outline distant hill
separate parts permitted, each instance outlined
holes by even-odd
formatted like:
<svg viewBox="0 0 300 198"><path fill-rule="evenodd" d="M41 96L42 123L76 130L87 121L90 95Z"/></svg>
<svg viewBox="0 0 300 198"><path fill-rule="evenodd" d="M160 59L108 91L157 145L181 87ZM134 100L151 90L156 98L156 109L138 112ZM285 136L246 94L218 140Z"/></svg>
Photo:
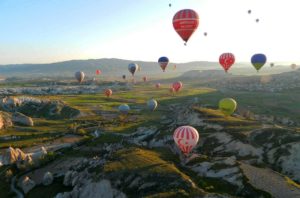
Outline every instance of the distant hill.
<svg viewBox="0 0 300 198"><path fill-rule="evenodd" d="M21 77L25 78L56 77L73 78L75 72L80 70L85 72L87 78L91 78L95 76L95 69L101 69L104 75L101 77L117 77L125 74L129 76L130 75L127 68L129 63L134 62L141 66L141 71L137 73L138 76L145 75L155 76L164 75L164 77L169 76L177 76L185 72L193 70L223 70L217 62L198 61L183 63L170 63L165 73L163 73L157 62L151 62L127 60L112 58L104 58L100 59L76 60L45 64L22 64L0 65L0 77ZM230 71L237 74L255 74L256 72L248 63L236 63ZM278 66L273 68L271 72L279 73L284 71L287 68ZM265 66L265 71L261 71L261 73L266 72L270 72L270 67ZM174 70L174 65L176 65L176 70Z"/></svg>

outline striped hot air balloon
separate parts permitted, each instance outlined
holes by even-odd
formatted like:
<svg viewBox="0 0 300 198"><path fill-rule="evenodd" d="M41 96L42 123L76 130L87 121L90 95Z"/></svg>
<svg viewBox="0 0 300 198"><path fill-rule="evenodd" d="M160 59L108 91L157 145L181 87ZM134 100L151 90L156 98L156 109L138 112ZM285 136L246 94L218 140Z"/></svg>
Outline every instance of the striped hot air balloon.
<svg viewBox="0 0 300 198"><path fill-rule="evenodd" d="M112 90L110 89L105 89L104 94L108 97L110 97L112 94Z"/></svg>
<svg viewBox="0 0 300 198"><path fill-rule="evenodd" d="M173 89L174 87L175 92L177 92L181 89L183 85L182 82L178 81L176 83L175 81L172 85Z"/></svg>
<svg viewBox="0 0 300 198"><path fill-rule="evenodd" d="M191 151L197 144L199 139L199 135L198 131L194 128L190 126L182 126L180 127L179 127L174 131L173 138L176 144L183 153L183 154L188 155Z"/></svg>
<svg viewBox="0 0 300 198"><path fill-rule="evenodd" d="M226 73L232 65L233 65L235 61L235 57L234 54L230 53L225 53L221 54L219 58L219 62L222 66L224 69Z"/></svg>
<svg viewBox="0 0 300 198"><path fill-rule="evenodd" d="M199 17L197 13L194 10L190 9L184 9L179 11L174 15L173 20L173 26L175 30L184 41L187 42L191 36L196 30L198 28L199 22Z"/></svg>

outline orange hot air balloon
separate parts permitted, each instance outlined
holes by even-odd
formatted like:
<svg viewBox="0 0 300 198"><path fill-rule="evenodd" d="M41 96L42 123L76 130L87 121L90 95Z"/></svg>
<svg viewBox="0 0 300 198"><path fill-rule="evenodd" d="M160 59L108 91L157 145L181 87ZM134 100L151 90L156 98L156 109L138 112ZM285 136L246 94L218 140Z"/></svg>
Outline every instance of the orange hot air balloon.
<svg viewBox="0 0 300 198"><path fill-rule="evenodd" d="M158 82L155 86L157 89L161 87L161 84L159 83Z"/></svg>
<svg viewBox="0 0 300 198"><path fill-rule="evenodd" d="M175 92L178 92L183 86L182 82L178 81L176 83L175 81L172 85L173 89L174 87Z"/></svg>
<svg viewBox="0 0 300 198"><path fill-rule="evenodd" d="M144 83L145 82L147 81L147 77L145 75L143 78Z"/></svg>
<svg viewBox="0 0 300 198"><path fill-rule="evenodd" d="M104 94L108 97L110 97L112 94L112 90L110 89L105 89Z"/></svg>
<svg viewBox="0 0 300 198"><path fill-rule="evenodd" d="M233 64L234 64L235 60L235 58L233 54L231 53L225 53L221 54L219 58L219 62L224 69L226 73Z"/></svg>
<svg viewBox="0 0 300 198"><path fill-rule="evenodd" d="M175 30L179 35L185 42L185 44L187 43L189 39L196 30L198 28L199 22L199 17L197 13L194 10L190 9L184 9L179 11L174 15L173 20L173 26Z"/></svg>

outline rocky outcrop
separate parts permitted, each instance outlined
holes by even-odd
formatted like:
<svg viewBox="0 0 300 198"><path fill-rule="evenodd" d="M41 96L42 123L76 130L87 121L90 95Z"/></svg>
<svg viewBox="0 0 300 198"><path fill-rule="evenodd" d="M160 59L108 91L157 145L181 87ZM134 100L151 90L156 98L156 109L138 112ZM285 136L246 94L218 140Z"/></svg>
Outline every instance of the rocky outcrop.
<svg viewBox="0 0 300 198"><path fill-rule="evenodd" d="M103 179L98 182L93 182L89 180L89 181L83 184L83 186L75 186L73 190L69 192L60 193L55 196L55 198L126 198L126 195L118 190L112 187L110 181L108 180Z"/></svg>
<svg viewBox="0 0 300 198"><path fill-rule="evenodd" d="M21 113L17 112L16 112L12 114L12 119L13 123L17 125L20 124L18 125L30 126L34 126L34 122L33 122L32 118L29 117Z"/></svg>
<svg viewBox="0 0 300 198"><path fill-rule="evenodd" d="M224 132L219 132L208 136L204 141L203 146L203 147L210 148L207 150L211 153L216 154L234 154L238 156L239 157L247 157L251 158L256 159L258 163L261 163L263 159L263 149L259 147L254 147L253 145L245 143L236 138L229 134Z"/></svg>
<svg viewBox="0 0 300 198"><path fill-rule="evenodd" d="M26 154L22 152L19 148L15 149L11 147L8 148L7 148L3 154L2 160L4 165L14 164L15 163L19 160L25 160L26 156Z"/></svg>
<svg viewBox="0 0 300 198"><path fill-rule="evenodd" d="M71 107L67 105L62 101L58 100L43 100L31 97L14 97L10 96L12 97L7 97L3 98L0 102L0 107L6 111L11 112L19 112L31 117L41 117L51 119L59 119L72 118L79 115L80 111Z"/></svg>
<svg viewBox="0 0 300 198"><path fill-rule="evenodd" d="M154 136L158 133L158 131L156 127L149 127L151 128L143 127L139 127L136 132L135 132L130 135L129 142L134 143L134 144L139 145L145 146L149 143L148 142L152 140Z"/></svg>
<svg viewBox="0 0 300 198"><path fill-rule="evenodd" d="M23 191L26 195L31 189L33 189L36 185L36 183L27 176L25 177L24 177L19 185L19 186Z"/></svg>
<svg viewBox="0 0 300 198"><path fill-rule="evenodd" d="M53 174L50 172L46 172L43 177L43 181L42 182L44 186L47 186L52 184L54 179Z"/></svg>
<svg viewBox="0 0 300 198"><path fill-rule="evenodd" d="M0 130L6 128L13 126L12 120L11 119L11 115L8 113L0 111Z"/></svg>
<svg viewBox="0 0 300 198"><path fill-rule="evenodd" d="M189 165L188 167L202 177L217 178L224 180L233 185L238 186L241 190L243 187L243 175L240 169L235 157L233 155L232 157L226 158L217 159L213 161L206 161L199 163L194 163L193 165Z"/></svg>

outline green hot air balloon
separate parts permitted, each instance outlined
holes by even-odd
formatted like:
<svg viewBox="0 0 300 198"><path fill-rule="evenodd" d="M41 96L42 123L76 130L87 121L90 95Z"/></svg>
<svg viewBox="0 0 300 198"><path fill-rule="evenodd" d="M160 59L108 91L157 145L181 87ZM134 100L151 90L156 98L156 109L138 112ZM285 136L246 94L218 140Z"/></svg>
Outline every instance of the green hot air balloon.
<svg viewBox="0 0 300 198"><path fill-rule="evenodd" d="M228 116L234 113L235 109L236 111L237 104L235 100L231 98L225 98L219 101L219 108L222 113L227 116Z"/></svg>

